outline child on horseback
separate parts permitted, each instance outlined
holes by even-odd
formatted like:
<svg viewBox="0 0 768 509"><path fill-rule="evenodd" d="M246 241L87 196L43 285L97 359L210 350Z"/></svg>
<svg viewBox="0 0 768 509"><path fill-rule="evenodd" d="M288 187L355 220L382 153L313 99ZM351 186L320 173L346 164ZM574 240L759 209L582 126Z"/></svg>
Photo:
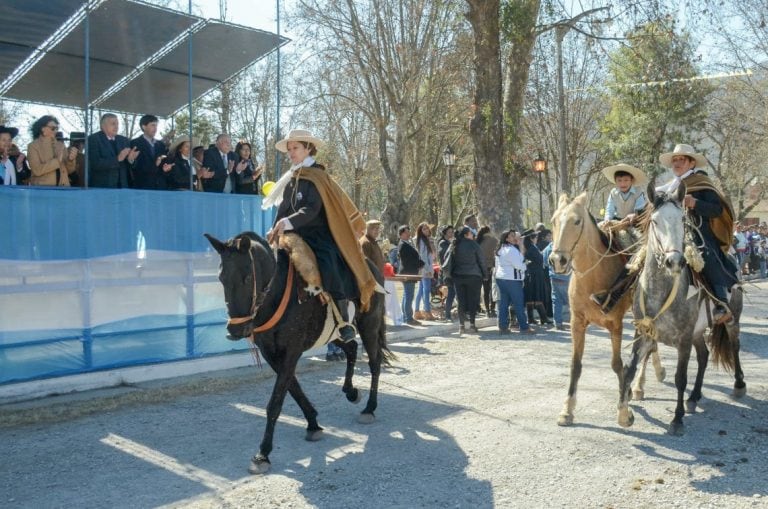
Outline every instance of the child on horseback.
<svg viewBox="0 0 768 509"><path fill-rule="evenodd" d="M275 144L276 150L288 154L292 165L288 172L281 177L263 204L264 209L274 205L278 207L274 224L268 236L270 240L286 232L296 233L308 244L315 254L322 279L323 288L334 300L345 323L339 330L342 340L351 342L355 337L354 328L349 324L348 300L360 298L361 310L367 311L376 282L364 258L358 239L366 226L362 216L348 196L327 174L324 167L313 159L323 142L308 131L295 129L289 132L288 136Z"/></svg>
<svg viewBox="0 0 768 509"><path fill-rule="evenodd" d="M615 184L609 195L605 210L604 220L601 224L602 227L617 225L616 231L627 229L633 225L646 204L645 196L640 186L644 186L647 182L647 178L643 171L628 164L621 163L604 168L602 172L606 179ZM590 299L599 306L604 313L608 314L619 300L634 283L636 277L629 277L629 271L625 268L617 276L612 286L608 290L590 295ZM623 251L633 252L633 241L626 242L627 245L622 245L621 239L617 241Z"/></svg>
<svg viewBox="0 0 768 509"><path fill-rule="evenodd" d="M605 209L604 221L619 220L625 220L631 224L637 216L644 209L646 202L644 194L641 189L647 182L647 178L641 170L633 166L623 163L603 168L602 173L610 182L615 183L615 187L610 192Z"/></svg>

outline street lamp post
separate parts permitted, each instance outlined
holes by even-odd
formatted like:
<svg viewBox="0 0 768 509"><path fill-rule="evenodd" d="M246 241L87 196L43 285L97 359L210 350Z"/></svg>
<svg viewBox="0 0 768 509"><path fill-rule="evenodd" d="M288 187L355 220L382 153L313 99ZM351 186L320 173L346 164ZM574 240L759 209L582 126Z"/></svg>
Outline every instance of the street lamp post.
<svg viewBox="0 0 768 509"><path fill-rule="evenodd" d="M447 169L448 185L448 194L449 216L449 224L453 227L453 196L452 189L453 185L452 176L452 169L455 164L456 156L452 150L450 144L446 146L446 147L443 153L443 160L444 164Z"/></svg>
<svg viewBox="0 0 768 509"><path fill-rule="evenodd" d="M542 175L546 172L547 168L547 162L539 153L537 158L533 162L533 171L538 173L539 179L539 195L540 217L540 222L543 223L543 192Z"/></svg>

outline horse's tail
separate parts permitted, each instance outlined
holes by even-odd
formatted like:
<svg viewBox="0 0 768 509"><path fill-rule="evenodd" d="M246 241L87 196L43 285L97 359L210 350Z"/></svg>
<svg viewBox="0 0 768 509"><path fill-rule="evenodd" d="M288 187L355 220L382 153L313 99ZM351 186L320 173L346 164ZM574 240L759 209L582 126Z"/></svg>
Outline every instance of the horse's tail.
<svg viewBox="0 0 768 509"><path fill-rule="evenodd" d="M727 372L731 373L735 366L735 359L733 343L730 337L728 329L725 324L718 324L713 326L709 341L712 354L712 362L721 367Z"/></svg>

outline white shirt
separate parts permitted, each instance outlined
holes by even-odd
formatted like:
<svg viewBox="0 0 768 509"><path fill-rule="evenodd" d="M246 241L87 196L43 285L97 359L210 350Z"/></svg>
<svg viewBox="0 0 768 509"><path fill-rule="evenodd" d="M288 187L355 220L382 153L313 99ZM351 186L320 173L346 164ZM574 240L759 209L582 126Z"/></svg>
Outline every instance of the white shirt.
<svg viewBox="0 0 768 509"><path fill-rule="evenodd" d="M518 248L510 244L504 244L495 256L495 273L496 279L521 281L524 279L526 267L524 258Z"/></svg>
<svg viewBox="0 0 768 509"><path fill-rule="evenodd" d="M17 185L16 178L16 173L15 166L9 157L3 163L5 167L4 185Z"/></svg>

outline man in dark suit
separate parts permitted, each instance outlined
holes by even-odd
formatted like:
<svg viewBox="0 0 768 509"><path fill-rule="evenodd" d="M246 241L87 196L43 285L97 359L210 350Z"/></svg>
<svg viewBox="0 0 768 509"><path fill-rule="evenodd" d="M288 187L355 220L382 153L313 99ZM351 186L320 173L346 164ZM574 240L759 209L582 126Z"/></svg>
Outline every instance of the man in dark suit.
<svg viewBox="0 0 768 509"><path fill-rule="evenodd" d="M140 152L136 149L131 149L128 138L117 134L119 127L117 116L111 113L107 113L101 116L100 124L101 130L89 136L88 140L89 144L88 152L89 164L89 187L108 188L130 188L129 176L131 168Z"/></svg>
<svg viewBox="0 0 768 509"><path fill-rule="evenodd" d="M204 154L203 163L203 167L207 168L215 174L210 178L202 177L203 188L204 192L231 193L233 189L231 174L234 167L235 154L231 152L231 140L228 134L219 134L216 139L216 143L207 149Z"/></svg>
<svg viewBox="0 0 768 509"><path fill-rule="evenodd" d="M163 142L155 139L158 125L158 117L148 114L140 118L141 135L131 140L130 146L140 152L132 169L133 181L133 187L139 189L164 190L168 188L168 179L167 174L172 170L172 165L163 163L168 150Z"/></svg>

